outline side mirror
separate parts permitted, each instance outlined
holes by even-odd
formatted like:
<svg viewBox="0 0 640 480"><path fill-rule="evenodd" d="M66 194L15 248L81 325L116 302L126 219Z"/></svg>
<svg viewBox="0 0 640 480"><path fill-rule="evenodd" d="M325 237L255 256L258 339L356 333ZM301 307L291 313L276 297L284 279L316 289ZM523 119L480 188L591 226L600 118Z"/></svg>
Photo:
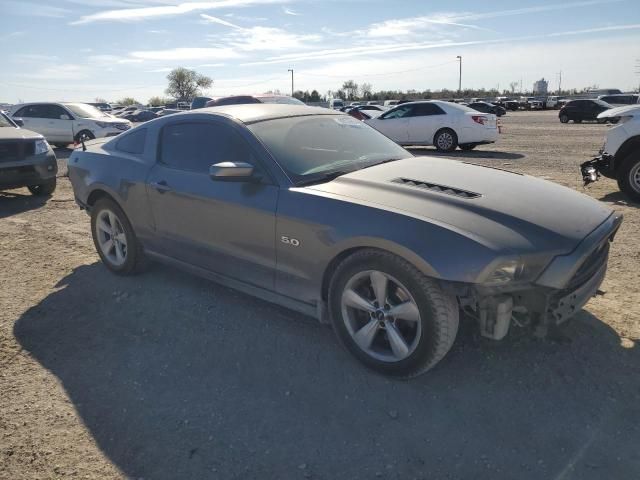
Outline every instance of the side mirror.
<svg viewBox="0 0 640 480"><path fill-rule="evenodd" d="M68 115L64 114L61 114L59 118L62 120L71 120L71 119Z"/></svg>
<svg viewBox="0 0 640 480"><path fill-rule="evenodd" d="M209 173L212 180L217 181L247 181L253 177L254 169L253 165L243 162L222 162L210 166Z"/></svg>
<svg viewBox="0 0 640 480"><path fill-rule="evenodd" d="M22 118L13 118L13 122L20 127L24 127L24 122Z"/></svg>

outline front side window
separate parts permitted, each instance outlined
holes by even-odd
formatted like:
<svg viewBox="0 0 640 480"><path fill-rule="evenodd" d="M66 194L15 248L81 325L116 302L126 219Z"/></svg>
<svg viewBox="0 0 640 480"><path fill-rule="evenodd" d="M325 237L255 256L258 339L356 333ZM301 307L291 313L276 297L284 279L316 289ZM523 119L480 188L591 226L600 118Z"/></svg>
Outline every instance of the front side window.
<svg viewBox="0 0 640 480"><path fill-rule="evenodd" d="M379 118L386 119L403 118L411 116L411 112L413 107L410 104L405 106L401 106L394 109L384 114Z"/></svg>
<svg viewBox="0 0 640 480"><path fill-rule="evenodd" d="M422 116L427 116L444 114L445 113L438 105L431 103L425 103L419 104L414 105L413 110L411 116L417 117Z"/></svg>
<svg viewBox="0 0 640 480"><path fill-rule="evenodd" d="M109 117L109 116L97 108L91 105L85 104L65 104L66 108L68 108L72 113L81 118L98 118Z"/></svg>
<svg viewBox="0 0 640 480"><path fill-rule="evenodd" d="M57 105L50 104L48 105L43 105L42 107L44 112L42 118L55 119L60 120L62 115L71 118L71 117L67 111L61 107Z"/></svg>
<svg viewBox="0 0 640 480"><path fill-rule="evenodd" d="M359 120L347 115L315 115L313 116L291 117L258 122L249 126L250 130L257 136L289 176L294 183L305 182L334 172L353 171L385 161L409 158L411 154L377 131Z"/></svg>
<svg viewBox="0 0 640 480"><path fill-rule="evenodd" d="M170 124L163 128L160 149L160 161L167 166L176 169L208 174L211 165L223 162L237 162L254 163L249 147L239 134L226 125L211 122L204 123L187 122Z"/></svg>

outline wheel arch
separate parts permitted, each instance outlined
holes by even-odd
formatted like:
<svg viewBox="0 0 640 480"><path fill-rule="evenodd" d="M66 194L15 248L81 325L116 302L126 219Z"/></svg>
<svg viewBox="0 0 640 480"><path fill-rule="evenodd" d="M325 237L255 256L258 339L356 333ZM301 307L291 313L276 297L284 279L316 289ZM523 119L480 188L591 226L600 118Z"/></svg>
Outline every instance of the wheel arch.
<svg viewBox="0 0 640 480"><path fill-rule="evenodd" d="M86 204L89 211L93 207L98 200L102 198L108 198L113 201L124 211L125 211L121 202L119 202L116 195L112 192L105 186L101 185L95 187L89 194L87 197Z"/></svg>
<svg viewBox="0 0 640 480"><path fill-rule="evenodd" d="M626 158L636 150L640 156L640 135L636 135L627 139L620 147L616 152L614 156L615 161L613 170L618 171L620 167Z"/></svg>
<svg viewBox="0 0 640 480"><path fill-rule="evenodd" d="M446 130L450 131L455 135L457 140L459 140L459 137L455 129L449 126L439 128L435 133L432 139L432 145L435 145L436 139L440 133Z"/></svg>

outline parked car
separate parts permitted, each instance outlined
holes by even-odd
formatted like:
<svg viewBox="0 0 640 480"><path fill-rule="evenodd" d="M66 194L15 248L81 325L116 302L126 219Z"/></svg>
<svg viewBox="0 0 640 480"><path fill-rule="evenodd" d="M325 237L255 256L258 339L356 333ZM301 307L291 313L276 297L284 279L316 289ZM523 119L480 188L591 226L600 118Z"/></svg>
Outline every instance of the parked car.
<svg viewBox="0 0 640 480"><path fill-rule="evenodd" d="M538 110L543 109L543 102L539 99L535 97L520 97L520 107L526 110Z"/></svg>
<svg viewBox="0 0 640 480"><path fill-rule="evenodd" d="M102 102L88 102L85 104L93 106L97 108L101 111L109 113L112 111L112 107L110 104Z"/></svg>
<svg viewBox="0 0 640 480"><path fill-rule="evenodd" d="M560 98L559 96L548 96L545 100L544 104L544 108L549 109L554 109L559 108L558 106L558 102Z"/></svg>
<svg viewBox="0 0 640 480"><path fill-rule="evenodd" d="M454 151L458 146L463 150L470 150L481 144L494 143L498 137L498 129L495 115L489 114L481 114L477 111L462 105L441 101L424 101L402 104L387 111L378 117L365 122L401 145L434 145L439 151L446 152Z"/></svg>
<svg viewBox="0 0 640 480"><path fill-rule="evenodd" d="M490 113L495 115L498 117L502 116L506 114L506 109L501 106L495 105L491 103L479 101L480 102L474 102L467 104L468 107L483 113Z"/></svg>
<svg viewBox="0 0 640 480"><path fill-rule="evenodd" d="M398 104L398 100L385 100L383 104L383 106L388 107L392 107Z"/></svg>
<svg viewBox="0 0 640 480"><path fill-rule="evenodd" d="M377 105L369 104L365 104L367 105L361 105L353 107L353 109L364 111L362 110L377 111L383 112L387 110L382 107Z"/></svg>
<svg viewBox="0 0 640 480"><path fill-rule="evenodd" d="M140 109L142 105L130 105L128 106L122 107L118 109L111 112L111 114L117 117L121 117L128 114L136 111Z"/></svg>
<svg viewBox="0 0 640 480"><path fill-rule="evenodd" d="M57 163L55 154L44 137L40 134L20 127L21 121L17 118L18 124L4 112L0 112L0 189L3 190L23 187L27 187L33 195L42 196L52 195L56 188Z"/></svg>
<svg viewBox="0 0 640 480"><path fill-rule="evenodd" d="M158 117L166 116L167 115L171 115L176 113L180 113L183 111L181 110L167 108L165 108L161 110L157 112L156 112Z"/></svg>
<svg viewBox="0 0 640 480"><path fill-rule="evenodd" d="M243 95L220 97L208 101L206 105L208 107L213 107L229 105L244 104L268 103L275 104L283 104L304 105L304 103L296 98L282 95L262 94L258 94L256 95Z"/></svg>
<svg viewBox="0 0 640 480"><path fill-rule="evenodd" d="M328 109L301 105L233 105L156 119L107 142L74 150L69 161L69 176L77 203L89 212L94 244L105 267L122 276L139 270L145 258L160 260L332 323L340 341L363 364L383 374L408 377L425 372L443 358L455 340L461 308L477 319L481 335L498 340L512 328L533 323L539 332L568 320L596 293L605 275L610 242L621 223L621 216L594 199L551 182L498 169L440 158L414 156L364 123Z"/></svg>
<svg viewBox="0 0 640 480"><path fill-rule="evenodd" d="M131 123L127 120L115 118L91 105L80 103L43 103L16 104L9 110L12 117L22 119L25 127L44 136L49 143L62 147L74 142L86 141L91 139L115 136L131 128Z"/></svg>
<svg viewBox="0 0 640 480"><path fill-rule="evenodd" d="M343 100L338 98L331 98L329 101L329 108L332 109L337 110L341 110L344 106L345 108L345 104Z"/></svg>
<svg viewBox="0 0 640 480"><path fill-rule="evenodd" d="M362 109L355 107L347 111L348 115L363 121L373 119L371 118L376 118L384 112L380 110L370 109Z"/></svg>
<svg viewBox="0 0 640 480"><path fill-rule="evenodd" d="M214 100L210 97L195 97L192 101L190 106L191 110L202 108L204 108L209 101Z"/></svg>
<svg viewBox="0 0 640 480"><path fill-rule="evenodd" d="M607 103L597 99L580 99L567 102L560 110L558 115L561 123L567 123L572 119L576 124L586 120L596 120L599 114L614 107ZM600 119L599 122L604 123L605 119Z"/></svg>
<svg viewBox="0 0 640 480"><path fill-rule="evenodd" d="M597 157L582 164L581 169L585 184L596 181L600 175L617 180L619 189L634 201L640 202L640 105L632 105L612 109L600 113L598 117L608 119L617 125L607 130L604 145Z"/></svg>
<svg viewBox="0 0 640 480"><path fill-rule="evenodd" d="M124 118L132 122L140 123L148 121L158 117L156 113L146 109L144 110L138 110L123 116L122 118Z"/></svg>
<svg viewBox="0 0 640 480"><path fill-rule="evenodd" d="M636 94L619 94L615 95L602 95L597 98L613 106L634 105L640 103L640 95Z"/></svg>

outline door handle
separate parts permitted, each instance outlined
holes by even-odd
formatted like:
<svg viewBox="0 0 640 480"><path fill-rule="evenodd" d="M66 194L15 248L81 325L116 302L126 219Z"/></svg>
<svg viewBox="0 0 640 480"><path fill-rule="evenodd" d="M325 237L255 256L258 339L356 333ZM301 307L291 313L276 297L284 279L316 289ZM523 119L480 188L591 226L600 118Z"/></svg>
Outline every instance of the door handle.
<svg viewBox="0 0 640 480"><path fill-rule="evenodd" d="M159 193L164 193L171 190L171 186L170 188L166 181L163 180L158 182L153 182L150 184L152 188L156 189Z"/></svg>

